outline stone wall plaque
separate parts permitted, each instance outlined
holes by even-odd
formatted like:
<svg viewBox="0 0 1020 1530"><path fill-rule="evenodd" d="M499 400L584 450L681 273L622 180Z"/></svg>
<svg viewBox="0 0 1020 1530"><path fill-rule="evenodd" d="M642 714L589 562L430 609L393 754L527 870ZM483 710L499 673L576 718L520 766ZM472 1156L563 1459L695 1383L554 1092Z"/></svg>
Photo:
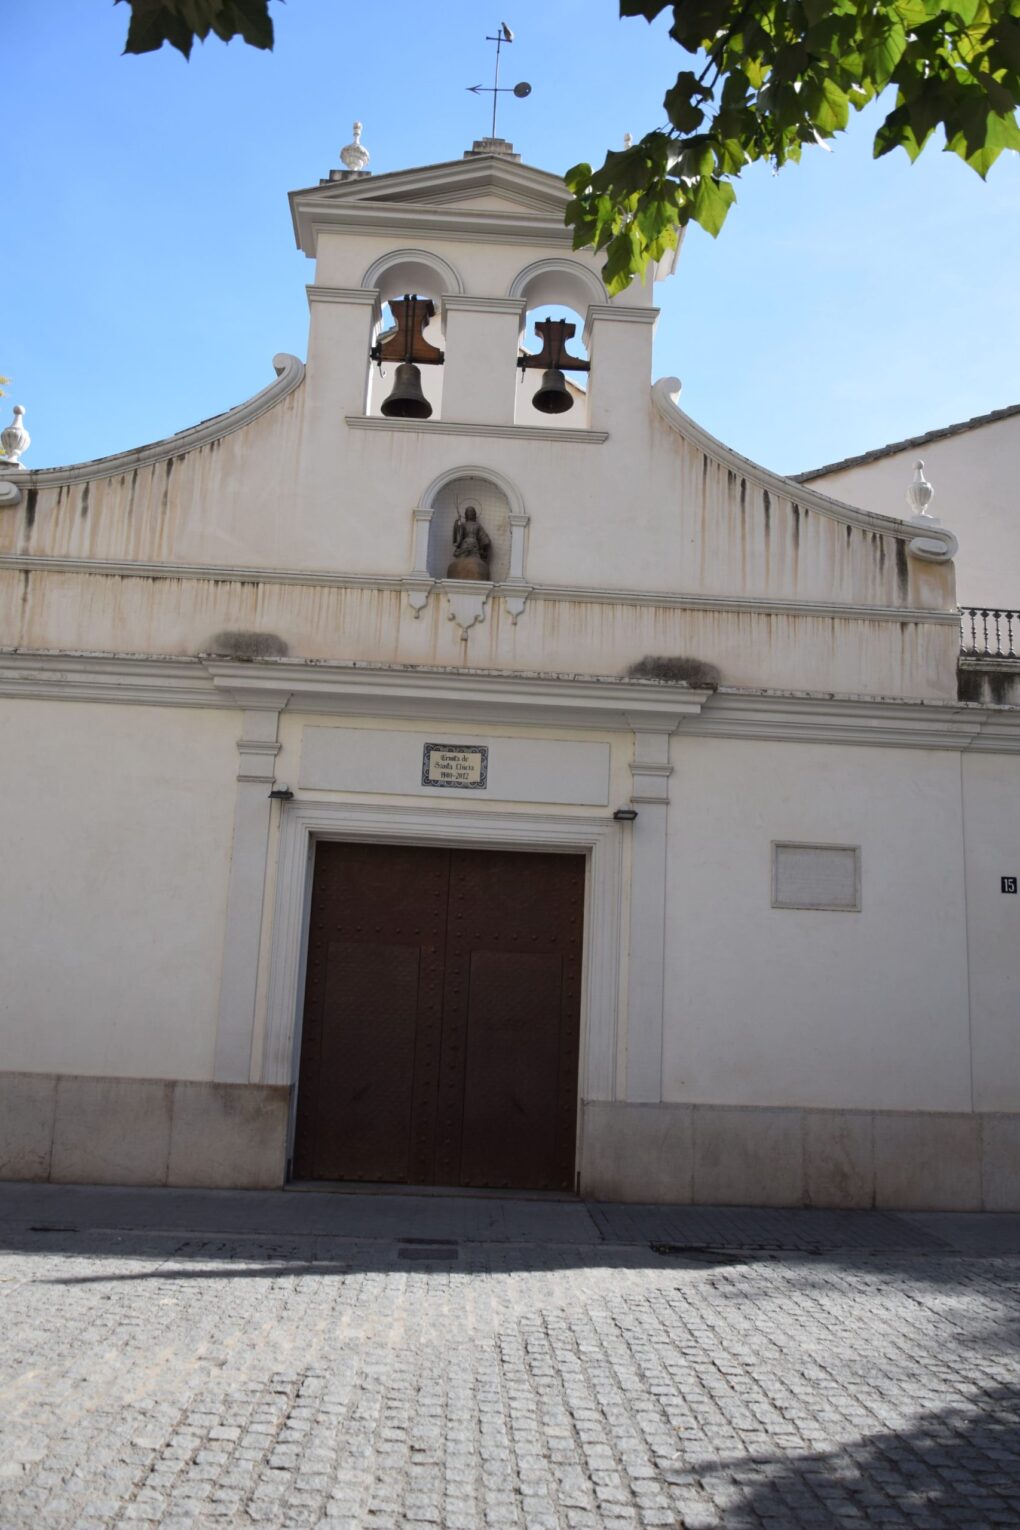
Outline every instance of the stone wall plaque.
<svg viewBox="0 0 1020 1530"><path fill-rule="evenodd" d="M488 746L429 742L424 744L421 781L424 787L484 790L487 786L488 764Z"/></svg>
<svg viewBox="0 0 1020 1530"><path fill-rule="evenodd" d="M772 846L772 906L776 908L851 911L860 911L860 847L775 841Z"/></svg>

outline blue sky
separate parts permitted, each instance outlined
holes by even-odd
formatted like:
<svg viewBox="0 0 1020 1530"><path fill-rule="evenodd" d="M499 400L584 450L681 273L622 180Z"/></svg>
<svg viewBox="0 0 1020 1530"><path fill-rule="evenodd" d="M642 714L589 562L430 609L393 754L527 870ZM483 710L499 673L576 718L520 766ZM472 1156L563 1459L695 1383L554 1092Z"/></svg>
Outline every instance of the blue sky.
<svg viewBox="0 0 1020 1530"><path fill-rule="evenodd" d="M526 102L503 97L499 127L530 163L559 172L661 122L661 97L683 57L660 25L619 20L615 0L505 0L505 13L465 0L424 7L413 0L295 0L273 6L278 42L272 55L211 40L187 62L174 51L123 58L128 9L97 0L0 1L5 27L2 371L13 377L0 411L24 402L33 442L25 464L40 467L87 459L156 439L238 403L272 379L271 356L282 350L305 354L310 263L295 249L285 193L327 175L358 116L377 173L456 157L487 129L486 103L464 87L491 78L491 47L483 38L505 16L517 39L504 53L503 83L530 80L534 92ZM747 176L719 240L691 229L675 277L660 286L655 373L681 376L684 408L728 445L783 472L799 470L1020 400L1019 155L1002 159L984 184L955 157L929 150L913 168L902 153L872 162L873 116L858 119L830 155L818 149L777 177L761 166Z"/></svg>

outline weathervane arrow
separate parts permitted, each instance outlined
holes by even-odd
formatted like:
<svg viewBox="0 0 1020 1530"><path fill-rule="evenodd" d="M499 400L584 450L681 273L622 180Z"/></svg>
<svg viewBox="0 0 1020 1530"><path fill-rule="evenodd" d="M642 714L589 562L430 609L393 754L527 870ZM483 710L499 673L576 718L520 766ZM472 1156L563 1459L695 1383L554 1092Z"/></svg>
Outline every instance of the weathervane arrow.
<svg viewBox="0 0 1020 1530"><path fill-rule="evenodd" d="M505 43L509 44L514 42L514 34L505 22L500 22L498 32L493 36L487 35L485 40L496 42L494 82L492 88L479 84L465 88L473 94L488 93L493 94L493 103L491 136L494 140L496 136L496 119L498 95L502 93L511 93L521 100L531 94L531 84L523 81L512 87L500 87L498 83L501 46Z"/></svg>

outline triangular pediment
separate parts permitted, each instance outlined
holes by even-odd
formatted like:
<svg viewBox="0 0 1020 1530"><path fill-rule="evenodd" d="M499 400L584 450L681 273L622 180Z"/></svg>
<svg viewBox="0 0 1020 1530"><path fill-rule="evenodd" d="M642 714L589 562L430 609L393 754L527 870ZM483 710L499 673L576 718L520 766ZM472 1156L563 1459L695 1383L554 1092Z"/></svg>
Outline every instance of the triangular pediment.
<svg viewBox="0 0 1020 1530"><path fill-rule="evenodd" d="M461 206L468 212L486 211L529 211L538 216L551 213L561 216L568 197L563 184L559 183L561 195L550 195L544 188L486 180L472 184L458 183L419 188L413 193L407 187L382 192L370 200L395 205L441 206L451 210Z"/></svg>
<svg viewBox="0 0 1020 1530"><path fill-rule="evenodd" d="M399 227L403 218L426 219L432 214L452 231L459 225L466 231L485 225L496 231L503 219L563 228L563 216L570 194L560 176L512 160L504 155L476 155L459 160L383 174L332 180L290 195L300 246L311 254L315 228L327 223L356 225L377 221Z"/></svg>

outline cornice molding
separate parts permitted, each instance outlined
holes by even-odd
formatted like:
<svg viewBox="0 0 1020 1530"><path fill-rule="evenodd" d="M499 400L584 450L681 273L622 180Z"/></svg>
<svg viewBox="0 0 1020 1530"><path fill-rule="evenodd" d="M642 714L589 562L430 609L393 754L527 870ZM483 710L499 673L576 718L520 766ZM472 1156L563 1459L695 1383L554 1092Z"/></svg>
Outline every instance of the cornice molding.
<svg viewBox="0 0 1020 1530"><path fill-rule="evenodd" d="M1017 715L1020 709L1001 708L988 713L979 734L976 735L968 747L968 752L981 753L1020 753L1020 722Z"/></svg>
<svg viewBox="0 0 1020 1530"><path fill-rule="evenodd" d="M642 681L554 673L471 670L434 666L339 665L282 660L248 664L203 657L202 664L213 685L227 690L241 706L264 687L291 691L290 709L367 716L433 716L451 720L538 723L564 728L574 727L629 731L635 717L654 719L671 730L682 717L697 715L712 692L694 687L657 685Z"/></svg>
<svg viewBox="0 0 1020 1530"><path fill-rule="evenodd" d="M960 668L981 673L1015 675L1020 675L1020 656L964 653L960 658Z"/></svg>
<svg viewBox="0 0 1020 1530"><path fill-rule="evenodd" d="M242 662L203 656L188 658L11 651L0 654L0 695L6 697L230 709L289 709L309 713L402 719L534 724L561 730L580 728L654 735L679 730L679 736L1020 754L1020 708L964 702L768 691L723 686L717 692L663 682L556 673L465 670L439 666L391 666L369 663L340 664L283 659Z"/></svg>
<svg viewBox="0 0 1020 1530"><path fill-rule="evenodd" d="M594 342L594 330L596 325L607 323L619 323L642 324L654 330L660 311L657 306L641 307L602 303L592 303L587 307L582 336L585 347L591 352Z"/></svg>
<svg viewBox="0 0 1020 1530"><path fill-rule="evenodd" d="M520 245L549 245L566 253L572 252L570 232L561 221L528 215L525 211L511 212L448 210L441 208L388 206L380 203L343 209L343 219L324 217L322 207L315 209L307 223L308 244L299 239L300 246L308 255L313 253L320 234L332 232L339 226L360 234L388 236L396 234L448 239L455 242L488 243Z"/></svg>
<svg viewBox="0 0 1020 1530"><path fill-rule="evenodd" d="M106 559L80 559L58 556L12 554L0 556L0 568L32 572L73 573L102 577L129 577L244 583L258 583L349 588L374 588L400 590L403 586L403 576L342 574L313 570L248 567L225 565Z"/></svg>
<svg viewBox="0 0 1020 1530"><path fill-rule="evenodd" d="M190 451L222 438L246 426L274 407L299 386L304 377L305 367L299 359L287 353L279 353L272 359L277 376L274 382L235 408L167 438L129 451L83 463L47 469L28 469L18 473L17 486L31 489L49 488L82 481L117 476ZM0 466L0 479L5 472Z"/></svg>
<svg viewBox="0 0 1020 1530"><path fill-rule="evenodd" d="M990 707L979 704L947 701L759 691L722 686L699 717L684 725L684 733L705 737L865 746L1020 753L1020 707Z"/></svg>
<svg viewBox="0 0 1020 1530"><path fill-rule="evenodd" d="M703 595L690 592L647 591L584 586L528 584L535 599L544 600L725 612L747 615L850 619L959 627L959 611L935 611L913 607L858 606L832 602L814 602L750 596ZM145 561L91 559L23 554L0 554L0 570L80 574L102 577L136 577L148 579L205 580L220 583L260 583L335 588L403 590L413 573L396 575L331 573L327 571ZM490 469L462 465L441 477L440 484L453 477L478 475L491 477L502 486L506 481ZM491 586L494 594L513 593L513 580ZM415 519L427 519L432 511L426 506L414 510ZM433 497L437 487L434 483L428 494Z"/></svg>
<svg viewBox="0 0 1020 1530"><path fill-rule="evenodd" d="M594 321L640 323L654 327L660 314L660 309L655 306L642 306L603 302L589 304L586 313L585 326L586 332Z"/></svg>
<svg viewBox="0 0 1020 1530"><path fill-rule="evenodd" d="M0 651L0 697L15 698L223 709L236 705L228 696L217 692L199 660L190 658L177 659L143 656L56 653L43 651Z"/></svg>
<svg viewBox="0 0 1020 1530"><path fill-rule="evenodd" d="M443 293L441 300L443 314L452 311L463 311L496 314L506 314L521 318L525 315L526 298L474 296L460 293Z"/></svg>
<svg viewBox="0 0 1020 1530"><path fill-rule="evenodd" d="M354 288L307 284L305 290L310 309L315 304L338 304L362 306L374 309L379 306L379 293L377 289L360 287Z"/></svg>
<svg viewBox="0 0 1020 1530"><path fill-rule="evenodd" d="M553 727L628 731L637 718L647 718L656 727L674 728L681 717L695 716L711 693L705 689L604 677L535 672L467 670L441 666L391 666L369 663L338 664L297 660L232 661L210 656L183 658L0 651L0 696L184 706L281 710L379 717L439 718L450 721L539 723Z"/></svg>
<svg viewBox="0 0 1020 1530"><path fill-rule="evenodd" d="M959 613L911 607L858 606L847 603L801 601L776 597L705 595L691 592L635 591L615 591L607 587L540 585L533 586L538 599L637 605L768 616L772 615L920 623L959 627Z"/></svg>
<svg viewBox="0 0 1020 1530"><path fill-rule="evenodd" d="M511 424L492 424L438 420L418 420L350 415L344 417L348 428L395 432L511 439L526 441L541 441L556 444L602 445L610 438L608 432L576 428L564 428Z"/></svg>
<svg viewBox="0 0 1020 1530"><path fill-rule="evenodd" d="M848 524L907 542L907 551L925 561L949 562L958 550L958 542L953 533L942 527L925 528L922 536L916 524L866 511L825 496L801 483L774 473L735 452L707 432L681 410L675 401L681 390L680 379L668 376L655 382L651 389L653 406L666 424L707 455L740 476L748 478L777 497L782 498L843 524Z"/></svg>

